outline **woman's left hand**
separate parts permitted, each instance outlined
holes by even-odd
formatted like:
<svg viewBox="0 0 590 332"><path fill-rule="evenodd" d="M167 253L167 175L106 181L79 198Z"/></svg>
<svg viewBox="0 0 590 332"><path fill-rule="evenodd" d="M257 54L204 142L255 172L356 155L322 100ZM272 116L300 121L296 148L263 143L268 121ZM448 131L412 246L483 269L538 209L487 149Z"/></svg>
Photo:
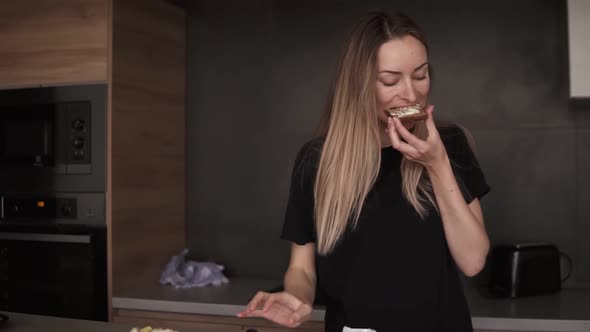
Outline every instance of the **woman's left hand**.
<svg viewBox="0 0 590 332"><path fill-rule="evenodd" d="M428 132L428 136L426 140L420 139L411 133L402 123L398 118L389 118L387 132L390 138L393 148L399 151L408 159L422 164L428 169L432 169L445 162L448 157L438 131L434 123L433 116L434 107L431 104L426 110L428 117L425 121Z"/></svg>

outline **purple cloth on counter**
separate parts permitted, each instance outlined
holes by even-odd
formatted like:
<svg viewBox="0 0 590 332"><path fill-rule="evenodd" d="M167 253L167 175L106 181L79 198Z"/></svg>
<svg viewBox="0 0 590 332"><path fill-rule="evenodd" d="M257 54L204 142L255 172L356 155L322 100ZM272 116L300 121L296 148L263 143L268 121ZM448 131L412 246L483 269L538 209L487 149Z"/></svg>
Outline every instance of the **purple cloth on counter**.
<svg viewBox="0 0 590 332"><path fill-rule="evenodd" d="M160 282L163 285L171 285L177 288L203 287L211 285L218 286L230 282L223 274L224 266L216 264L212 262L206 262L186 261L186 256L189 250L185 249L178 256L172 256L161 275Z"/></svg>

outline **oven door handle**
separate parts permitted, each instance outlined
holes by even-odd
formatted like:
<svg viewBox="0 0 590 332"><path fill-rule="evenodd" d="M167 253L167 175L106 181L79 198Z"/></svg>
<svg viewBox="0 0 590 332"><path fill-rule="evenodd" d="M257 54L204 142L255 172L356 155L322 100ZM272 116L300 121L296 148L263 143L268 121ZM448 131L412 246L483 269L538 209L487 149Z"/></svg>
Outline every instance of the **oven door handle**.
<svg viewBox="0 0 590 332"><path fill-rule="evenodd" d="M62 243L91 244L91 235L81 235L59 234L33 233L20 233L0 232L0 240L11 240L30 241L43 242Z"/></svg>

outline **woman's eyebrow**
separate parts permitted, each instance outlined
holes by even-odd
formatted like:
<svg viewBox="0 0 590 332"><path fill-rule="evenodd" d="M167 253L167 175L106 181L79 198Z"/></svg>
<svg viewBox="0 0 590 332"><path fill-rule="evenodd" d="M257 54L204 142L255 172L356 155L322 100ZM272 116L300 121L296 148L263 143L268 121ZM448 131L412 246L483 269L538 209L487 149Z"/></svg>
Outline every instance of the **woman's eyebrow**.
<svg viewBox="0 0 590 332"><path fill-rule="evenodd" d="M414 72L419 70L425 66L429 65L429 63L427 62L424 63L414 69Z"/></svg>
<svg viewBox="0 0 590 332"><path fill-rule="evenodd" d="M398 71L386 70L381 70L383 71L379 71L379 74L383 73L394 74L398 75L402 74L402 73ZM419 70L430 63L426 62L425 62L414 69L414 72Z"/></svg>

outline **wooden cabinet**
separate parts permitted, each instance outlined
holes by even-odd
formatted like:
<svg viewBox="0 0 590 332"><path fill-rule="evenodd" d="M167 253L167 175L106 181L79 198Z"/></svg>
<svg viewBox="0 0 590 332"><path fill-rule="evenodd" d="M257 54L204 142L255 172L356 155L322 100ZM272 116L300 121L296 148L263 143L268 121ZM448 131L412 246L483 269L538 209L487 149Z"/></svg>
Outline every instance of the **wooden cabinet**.
<svg viewBox="0 0 590 332"><path fill-rule="evenodd" d="M107 82L108 49L108 18L109 0L54 0L50 1L34 0L20 0L18 1L2 1L0 15L2 26L0 33L2 42L0 48L0 88L46 86L103 82Z"/></svg>
<svg viewBox="0 0 590 332"><path fill-rule="evenodd" d="M138 275L149 275L151 280L158 280L160 273L171 255L179 253L185 246L185 172L185 37L186 25L185 10L162 0L112 0L111 21L111 48L109 82L109 98L110 102L108 143L109 159L107 205L111 235L110 242L111 254L113 295L117 297L117 290L134 283Z"/></svg>
<svg viewBox="0 0 590 332"><path fill-rule="evenodd" d="M285 328L271 322L261 319L241 319L236 317L187 314L131 310L115 309L113 316L113 322L129 324L139 326L144 326L149 325L153 327L158 327L182 330L182 328L208 328L213 332L217 329L223 329L228 332L287 332L291 331L312 332L320 332L324 331L324 326L323 322L308 321L296 329Z"/></svg>

